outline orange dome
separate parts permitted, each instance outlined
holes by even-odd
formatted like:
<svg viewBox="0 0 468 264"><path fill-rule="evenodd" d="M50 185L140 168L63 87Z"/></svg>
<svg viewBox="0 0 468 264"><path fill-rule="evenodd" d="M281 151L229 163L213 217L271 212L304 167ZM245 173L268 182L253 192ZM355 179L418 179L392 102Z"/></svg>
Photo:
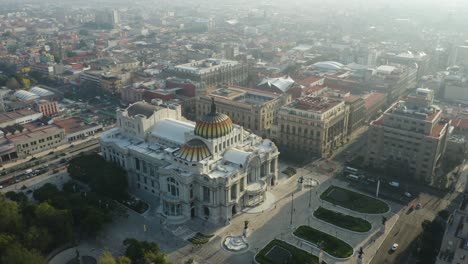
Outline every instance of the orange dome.
<svg viewBox="0 0 468 264"><path fill-rule="evenodd" d="M204 159L212 155L209 149L204 142L199 139L192 139L183 145L179 151L174 155L177 157L183 159L190 162L196 162Z"/></svg>
<svg viewBox="0 0 468 264"><path fill-rule="evenodd" d="M194 131L195 135L197 135L207 139L211 139L221 137L226 135L230 133L233 129L233 123L231 119L227 115L220 113L216 112L216 106L214 103L214 98L212 98L211 112L203 117L201 120L197 121L196 126Z"/></svg>

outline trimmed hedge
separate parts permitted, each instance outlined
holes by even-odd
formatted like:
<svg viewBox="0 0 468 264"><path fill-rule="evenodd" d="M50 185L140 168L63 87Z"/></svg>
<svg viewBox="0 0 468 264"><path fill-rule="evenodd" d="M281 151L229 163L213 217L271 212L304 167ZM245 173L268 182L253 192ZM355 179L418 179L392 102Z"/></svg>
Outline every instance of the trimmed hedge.
<svg viewBox="0 0 468 264"><path fill-rule="evenodd" d="M317 218L321 220L325 221L339 227L353 231L358 232L366 232L370 230L372 226L369 222L361 218L355 217L338 212L326 209L320 206L314 213L313 215Z"/></svg>
<svg viewBox="0 0 468 264"><path fill-rule="evenodd" d="M336 186L332 185L325 191L320 195L321 199L329 202L357 212L363 213L374 214L380 214L385 213L389 211L389 206L384 202L380 200L346 189ZM342 196L341 199L338 199L338 195Z"/></svg>
<svg viewBox="0 0 468 264"><path fill-rule="evenodd" d="M308 241L316 245L321 245L324 251L333 256L337 258L347 258L353 255L353 249L350 245L343 241L326 233L320 231L308 226L300 226L294 231L294 235L298 237Z"/></svg>

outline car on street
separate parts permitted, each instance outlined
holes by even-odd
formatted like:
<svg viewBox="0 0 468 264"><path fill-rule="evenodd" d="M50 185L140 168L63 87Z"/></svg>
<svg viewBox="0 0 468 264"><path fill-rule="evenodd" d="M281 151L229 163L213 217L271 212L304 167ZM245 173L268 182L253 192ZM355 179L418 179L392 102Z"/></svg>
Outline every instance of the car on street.
<svg viewBox="0 0 468 264"><path fill-rule="evenodd" d="M413 197L412 196L411 193L407 192L405 192L404 195L409 198Z"/></svg>
<svg viewBox="0 0 468 264"><path fill-rule="evenodd" d="M392 251L396 251L397 250L399 245L396 243L394 243L391 248Z"/></svg>
<svg viewBox="0 0 468 264"><path fill-rule="evenodd" d="M422 207L421 203L418 203L416 207L416 209L421 209Z"/></svg>

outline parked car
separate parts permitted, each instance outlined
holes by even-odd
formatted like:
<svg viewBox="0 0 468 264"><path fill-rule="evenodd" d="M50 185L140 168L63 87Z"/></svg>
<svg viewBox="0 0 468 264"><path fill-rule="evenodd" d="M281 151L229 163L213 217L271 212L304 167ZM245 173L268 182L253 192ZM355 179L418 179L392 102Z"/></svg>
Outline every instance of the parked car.
<svg viewBox="0 0 468 264"><path fill-rule="evenodd" d="M392 251L396 251L399 245L396 243L394 243L391 248Z"/></svg>
<svg viewBox="0 0 468 264"><path fill-rule="evenodd" d="M422 208L422 204L420 203L418 203L416 207L416 209L421 209Z"/></svg>
<svg viewBox="0 0 468 264"><path fill-rule="evenodd" d="M412 196L411 193L407 192L405 192L404 195L409 198L413 197Z"/></svg>
<svg viewBox="0 0 468 264"><path fill-rule="evenodd" d="M390 183L389 181L389 185L393 187L399 188L400 184L400 183L395 181L391 181Z"/></svg>

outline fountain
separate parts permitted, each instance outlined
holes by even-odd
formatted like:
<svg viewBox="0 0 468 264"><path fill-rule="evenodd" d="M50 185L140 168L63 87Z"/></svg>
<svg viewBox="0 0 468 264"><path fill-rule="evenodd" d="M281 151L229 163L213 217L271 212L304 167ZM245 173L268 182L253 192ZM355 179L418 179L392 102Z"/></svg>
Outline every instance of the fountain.
<svg viewBox="0 0 468 264"><path fill-rule="evenodd" d="M248 248L248 244L246 240L248 233L248 221L244 221L244 229L242 235L236 236L230 235L225 238L223 242L223 245L225 249L233 252L237 252L242 251Z"/></svg>

